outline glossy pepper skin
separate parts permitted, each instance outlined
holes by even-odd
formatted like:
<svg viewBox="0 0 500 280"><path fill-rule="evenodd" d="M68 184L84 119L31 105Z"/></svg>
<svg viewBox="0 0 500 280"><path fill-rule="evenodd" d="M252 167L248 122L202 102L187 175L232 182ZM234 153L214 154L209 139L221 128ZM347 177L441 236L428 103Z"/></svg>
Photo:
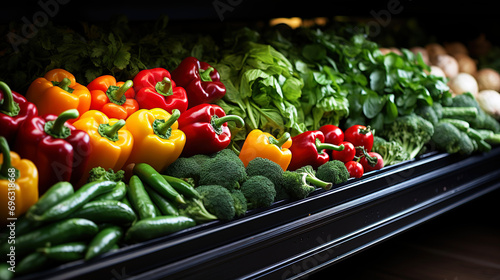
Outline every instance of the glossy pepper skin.
<svg viewBox="0 0 500 280"><path fill-rule="evenodd" d="M217 70L208 63L200 61L193 57L186 57L172 73L172 77L176 82L178 86L184 87L187 93L189 104L189 108L205 103L214 103L223 97L226 92L226 87L220 80L220 75Z"/></svg>
<svg viewBox="0 0 500 280"><path fill-rule="evenodd" d="M27 119L38 115L38 111L36 107L33 103L27 101L25 97L17 93L12 91L6 83L0 81L0 136L5 137L10 146L13 146L15 138L21 124Z"/></svg>
<svg viewBox="0 0 500 280"><path fill-rule="evenodd" d="M2 208L0 211L0 224L5 224L8 218L18 217L24 213L34 204L38 201L38 171L35 165L32 161L25 159L21 159L17 153L11 152L5 137L0 137L0 204Z"/></svg>
<svg viewBox="0 0 500 280"><path fill-rule="evenodd" d="M231 141L231 133L227 123L229 121L235 121L240 128L244 125L244 121L241 117L233 115L226 115L224 111L220 106L212 104L202 104L193 107L182 113L178 120L179 127L177 128L184 132L186 136L186 142L181 156L188 157L197 154L211 154L219 151L227 147Z"/></svg>
<svg viewBox="0 0 500 280"><path fill-rule="evenodd" d="M87 87L90 91L91 95L91 101L90 110L97 110L102 112L110 118L125 119L139 109L139 103L134 99L135 95L135 92L133 88L133 82L129 80L125 82L117 82L115 78L110 75L103 75L93 80Z"/></svg>
<svg viewBox="0 0 500 280"><path fill-rule="evenodd" d="M134 88L136 92L136 99L141 109L147 109L160 108L170 113L175 109L179 110L182 114L188 107L188 98L185 89L177 84L171 76L170 72L163 68L156 68L152 69L141 70L134 78Z"/></svg>
<svg viewBox="0 0 500 280"><path fill-rule="evenodd" d="M77 129L72 125L67 122L67 120L77 118L79 115L77 109L71 109L62 113L58 116L50 114L49 115L33 117L25 121L20 128L15 142L15 148L21 156L34 162L38 169L39 175L39 192L41 196L52 185L60 181L68 181L74 184L84 175L84 171L88 158L90 150L90 140L89 136L86 132Z"/></svg>
<svg viewBox="0 0 500 280"><path fill-rule="evenodd" d="M85 168L85 174L78 184L81 186L87 181L89 171L94 167L101 166L107 170L111 168L116 172L120 170L124 166L130 155L134 144L134 139L132 135L125 126L125 120L111 119L107 117L104 113L96 110L90 110L81 116L79 120L73 124L76 128L86 132L90 138L90 153L88 162Z"/></svg>
<svg viewBox="0 0 500 280"><path fill-rule="evenodd" d="M91 96L88 88L76 82L74 75L67 71L62 69L54 69L49 71L42 77L35 79L31 84L26 93L26 98L37 106L39 115L51 114L58 115L67 110L72 109L77 109L80 115L89 110L91 102Z"/></svg>
<svg viewBox="0 0 500 280"><path fill-rule="evenodd" d="M138 163L146 163L150 165L159 172L163 170L180 156L185 145L186 139L185 133L178 129L178 124L177 120L180 115L179 110L174 109L172 115L160 108L157 108L149 110L145 109L140 109L129 117L126 121L126 125L128 129L132 134L134 138L134 144L132 152L126 164L126 165Z"/></svg>
<svg viewBox="0 0 500 280"><path fill-rule="evenodd" d="M336 145L325 143L325 136L321 131L317 130L318 131L307 131L296 136L292 137L292 145L290 149L292 153L292 159L288 169L291 170L295 170L304 166L309 165L316 169L323 164L329 161L329 155L323 150L328 149L340 151L344 149L343 145Z"/></svg>
<svg viewBox="0 0 500 280"><path fill-rule="evenodd" d="M247 136L240 152L239 157L246 167L250 161L257 157L266 158L280 165L284 171L286 171L292 159L292 153L289 149L292 145L292 140L289 133L285 133L278 139L269 133L264 132L258 129L253 129Z"/></svg>

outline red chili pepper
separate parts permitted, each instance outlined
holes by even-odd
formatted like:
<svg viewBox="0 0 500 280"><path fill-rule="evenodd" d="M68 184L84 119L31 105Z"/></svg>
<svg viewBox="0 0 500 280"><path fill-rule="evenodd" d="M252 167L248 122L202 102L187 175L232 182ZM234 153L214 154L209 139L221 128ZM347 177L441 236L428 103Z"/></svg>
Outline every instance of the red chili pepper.
<svg viewBox="0 0 500 280"><path fill-rule="evenodd" d="M6 83L0 81L0 136L4 136L8 142L9 146L13 147L15 138L21 124L27 119L38 115L38 111L36 107L33 103L27 101L25 97L11 90Z"/></svg>
<svg viewBox="0 0 500 280"><path fill-rule="evenodd" d="M211 104L200 104L184 112L178 119L179 129L185 133L186 137L186 142L181 156L186 157L198 154L211 154L219 151L225 148L230 144L231 138L231 133L227 123L229 121L235 121L237 125L241 127L244 125L244 121L241 117L234 115L226 115L223 109L217 105Z"/></svg>
<svg viewBox="0 0 500 280"><path fill-rule="evenodd" d="M187 93L189 108L205 103L214 103L225 95L226 91L225 85L220 80L220 76L217 70L208 63L199 61L199 60L193 57L186 57L172 73L172 78L176 81L177 85L184 87Z"/></svg>
<svg viewBox="0 0 500 280"><path fill-rule="evenodd" d="M37 116L26 120L20 127L15 143L15 147L21 157L33 161L37 167L39 172L39 195L43 194L50 186L60 181L68 181L74 184L83 176L84 171L90 152L90 138L88 134L82 130L78 130L66 120L78 118L79 114L75 108L62 112L59 116L49 114L42 117Z"/></svg>
<svg viewBox="0 0 500 280"><path fill-rule="evenodd" d="M177 86L171 76L170 72L163 68L156 68L152 69L142 70L133 78L134 87L136 94L135 100L136 99L141 109L146 109L161 108L172 114L173 109L178 109L182 114L188 107L188 99L186 91L183 87Z"/></svg>
<svg viewBox="0 0 500 280"><path fill-rule="evenodd" d="M323 150L326 149L340 151L344 149L344 145L336 145L324 143L325 137L323 133L319 131L307 131L292 138L292 145L290 149L292 153L292 159L288 169L290 170L294 170L307 165L311 165L315 169L325 163L329 160L329 155Z"/></svg>

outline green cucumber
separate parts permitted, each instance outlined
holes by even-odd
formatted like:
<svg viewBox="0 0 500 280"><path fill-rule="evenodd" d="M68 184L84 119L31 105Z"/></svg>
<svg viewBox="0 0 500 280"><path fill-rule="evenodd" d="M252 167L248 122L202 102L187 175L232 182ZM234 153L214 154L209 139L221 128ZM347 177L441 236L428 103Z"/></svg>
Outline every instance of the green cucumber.
<svg viewBox="0 0 500 280"><path fill-rule="evenodd" d="M178 209L170 202L155 191L151 188L146 186L146 190L154 204L157 206L160 211L162 215L169 215L178 216L179 214Z"/></svg>
<svg viewBox="0 0 500 280"><path fill-rule="evenodd" d="M112 181L93 181L95 182L88 183L83 186L72 195L50 208L41 215L36 215L32 217L33 220L38 221L55 221L60 220L68 216L73 212L77 210L94 198L102 194L110 191L116 186L116 182Z"/></svg>
<svg viewBox="0 0 500 280"><path fill-rule="evenodd" d="M126 185L124 182L120 181L121 182L117 182L116 186L109 192L101 195L95 198L94 201L101 200L115 200L119 201L126 197L127 191Z"/></svg>
<svg viewBox="0 0 500 280"><path fill-rule="evenodd" d="M98 233L90 242L87 250L85 254L85 260L88 260L100 255L113 249L118 243L121 239L123 235L123 229L117 226L111 226L106 228L105 228Z"/></svg>
<svg viewBox="0 0 500 280"><path fill-rule="evenodd" d="M70 196L74 194L74 189L71 183L63 181L64 182L59 182L50 187L39 199L34 205L30 207L26 213L26 217L29 218L36 216L41 215L46 211L52 207Z"/></svg>
<svg viewBox="0 0 500 280"><path fill-rule="evenodd" d="M120 225L127 225L132 223L138 218L132 208L125 204L119 201L113 200L98 200L89 202L81 208L70 215L71 218L82 218L90 220L97 224L102 223L110 223Z"/></svg>
<svg viewBox="0 0 500 280"><path fill-rule="evenodd" d="M137 175L133 175L129 181L129 188L128 197L131 204L134 210L137 211L139 217L137 218L143 219L156 217L156 211L154 205L145 189L145 187L141 180Z"/></svg>
<svg viewBox="0 0 500 280"><path fill-rule="evenodd" d="M87 249L87 244L84 242L72 242L49 247L39 248L37 251L42 253L50 259L55 260L59 262L68 262L83 259L85 253Z"/></svg>
<svg viewBox="0 0 500 280"><path fill-rule="evenodd" d="M137 163L133 169L133 173L137 175L144 183L152 188L164 197L172 201L175 201L176 203L185 204L184 198L167 182L163 176L150 165L145 163Z"/></svg>
<svg viewBox="0 0 500 280"><path fill-rule="evenodd" d="M169 184L178 192L188 198L195 198L199 199L200 195L193 186L184 180L176 177L166 175L162 175Z"/></svg>
<svg viewBox="0 0 500 280"><path fill-rule="evenodd" d="M128 229L125 236L125 240L128 242L140 242L149 240L163 236L185 229L195 226L196 222L192 219L187 217L181 216L160 216L158 217L141 220L137 222Z"/></svg>

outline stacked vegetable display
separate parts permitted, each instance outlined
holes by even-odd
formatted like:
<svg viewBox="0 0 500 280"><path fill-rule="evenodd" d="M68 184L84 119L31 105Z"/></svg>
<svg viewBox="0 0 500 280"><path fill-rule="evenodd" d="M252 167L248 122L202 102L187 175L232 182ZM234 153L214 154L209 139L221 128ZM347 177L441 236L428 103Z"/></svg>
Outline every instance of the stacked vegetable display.
<svg viewBox="0 0 500 280"><path fill-rule="evenodd" d="M486 152L500 142L500 124L479 105L474 95L465 93L452 97L444 77L433 75L421 55L404 49L399 53L384 53L362 34L344 34L303 28L285 32L272 28L263 34L251 29L239 30L226 37L217 55L205 53L203 61L193 56L176 57L177 64L170 71L153 63L144 64L123 80L107 72L94 73L86 86L71 73L56 66L31 82L24 96L12 91L6 83L0 82L0 113L2 148L0 182L8 182L9 170L15 170L17 190L10 190L7 183L0 185L4 198L12 191L16 198L11 211L2 211L2 223L9 217L18 217L15 232L19 274L80 259L89 260L119 247L160 237L208 222L226 222L245 215L255 209L271 207L275 202L303 199L315 192L327 191L354 178L360 178L367 172L412 159L429 149L466 155L476 152ZM11 248L5 241L0 249L5 257Z"/></svg>

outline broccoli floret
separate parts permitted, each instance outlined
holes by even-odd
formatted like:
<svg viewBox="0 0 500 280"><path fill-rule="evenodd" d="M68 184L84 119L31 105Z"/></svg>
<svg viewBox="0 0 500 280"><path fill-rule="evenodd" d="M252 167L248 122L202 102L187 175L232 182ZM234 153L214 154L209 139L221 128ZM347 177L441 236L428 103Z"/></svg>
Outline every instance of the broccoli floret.
<svg viewBox="0 0 500 280"><path fill-rule="evenodd" d="M415 111L415 113L433 124L437 124L437 123L442 116L442 114L440 118L436 113L436 110L432 107L434 106L425 105L427 106L422 106L417 108ZM384 159L384 163L386 163L385 161L385 157Z"/></svg>
<svg viewBox="0 0 500 280"><path fill-rule="evenodd" d="M462 141L461 138L463 135L459 129L450 123L442 122L435 125L435 132L432 137L432 141L436 146L438 150L444 151L451 154L460 152L462 148L466 146Z"/></svg>
<svg viewBox="0 0 500 280"><path fill-rule="evenodd" d="M248 209L252 209L264 207L269 207L273 203L276 196L276 192L274 184L266 177L259 175L254 176L250 176L241 186L241 191L244 195L247 200Z"/></svg>
<svg viewBox="0 0 500 280"><path fill-rule="evenodd" d="M201 167L204 162L210 158L209 156L205 155L196 155L189 157L179 157L178 159L168 166L164 173L167 175L179 178L186 179L193 179L195 183L199 181L200 177L200 173Z"/></svg>
<svg viewBox="0 0 500 280"><path fill-rule="evenodd" d="M344 163L338 160L331 160L319 166L316 172L316 177L323 181L330 182L334 184L340 184L346 182L350 177L349 173Z"/></svg>
<svg viewBox="0 0 500 280"><path fill-rule="evenodd" d="M409 155L409 159L415 158L425 145L431 138L434 133L434 127L432 123L415 114L409 114L411 115L400 116L395 119L393 123L386 125L379 135L389 141L397 141Z"/></svg>
<svg viewBox="0 0 500 280"><path fill-rule="evenodd" d="M283 170L280 165L266 158L257 157L249 162L246 168L247 175L250 176L262 175L270 180L275 184L277 184L281 178L283 173Z"/></svg>
<svg viewBox="0 0 500 280"><path fill-rule="evenodd" d="M229 190L219 185L202 185L196 188L201 197L202 202L208 212L211 213L221 220L232 220L235 216L235 206L234 199Z"/></svg>
<svg viewBox="0 0 500 280"><path fill-rule="evenodd" d="M237 217L245 215L246 212L248 208L247 201L242 191L240 190L234 190L230 192L234 200L235 216Z"/></svg>
<svg viewBox="0 0 500 280"><path fill-rule="evenodd" d="M199 183L201 185L220 185L230 190L236 189L248 178L244 165L238 157L235 158L226 154L218 154L204 163L201 168ZM230 152L234 154L231 150Z"/></svg>
<svg viewBox="0 0 500 280"><path fill-rule="evenodd" d="M459 153L466 155L468 155L472 153L476 150L477 150L477 144L475 144L465 132L461 131L460 132L460 137L459 146L460 150Z"/></svg>
<svg viewBox="0 0 500 280"><path fill-rule="evenodd" d="M124 178L125 173L123 170L119 170L119 171L115 173L113 169L111 169L111 168L106 171L103 167L98 166L91 169L89 172L88 182L92 182L100 180L112 181L117 182L122 181Z"/></svg>
<svg viewBox="0 0 500 280"><path fill-rule="evenodd" d="M332 183L330 182L326 182L320 179L316 176L316 172L311 165L306 165L294 171L302 175L303 175L307 176L305 178L307 182L317 187L318 187L322 188L326 190L330 190L332 187Z"/></svg>
<svg viewBox="0 0 500 280"><path fill-rule="evenodd" d="M374 140L373 144L372 151L380 154L384 161L384 165L387 166L391 165L408 160L409 159L409 155L403 148L399 142L393 141L387 141L381 137L377 136L374 136Z"/></svg>
<svg viewBox="0 0 500 280"><path fill-rule="evenodd" d="M218 217L210 213L205 207L201 199L188 199L185 204L179 206L179 214L182 216L186 216L191 218L198 223L203 223L219 219Z"/></svg>
<svg viewBox="0 0 500 280"><path fill-rule="evenodd" d="M306 180L307 174L300 174L294 171L287 170L283 173L282 178L279 184L283 190L285 190L289 197L293 199L302 199L306 197L316 189L314 186L309 185Z"/></svg>

